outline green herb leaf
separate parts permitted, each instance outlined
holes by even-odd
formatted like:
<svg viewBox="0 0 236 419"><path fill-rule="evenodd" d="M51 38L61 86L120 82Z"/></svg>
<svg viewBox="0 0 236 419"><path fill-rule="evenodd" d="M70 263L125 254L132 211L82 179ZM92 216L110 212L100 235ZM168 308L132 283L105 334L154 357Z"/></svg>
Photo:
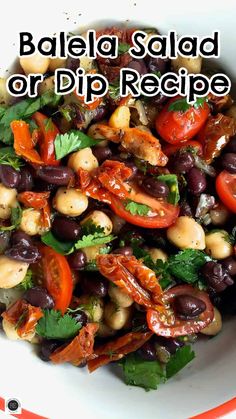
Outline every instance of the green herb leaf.
<svg viewBox="0 0 236 419"><path fill-rule="evenodd" d="M31 277L33 277L31 269L28 269L25 276L23 280L17 287L21 288L22 289L27 290L33 287L34 285L33 278Z"/></svg>
<svg viewBox="0 0 236 419"><path fill-rule="evenodd" d="M179 201L180 197L178 183L178 179L176 175L174 174L167 174L165 175L161 175L157 177L157 179L166 183L169 188L169 193L167 198L168 202L174 205L176 205Z"/></svg>
<svg viewBox="0 0 236 419"><path fill-rule="evenodd" d="M85 235L93 235L97 237L104 235L104 228L96 224L91 220L89 220L84 223L83 222L82 229L82 233Z"/></svg>
<svg viewBox="0 0 236 419"><path fill-rule="evenodd" d="M79 323L73 318L68 314L62 315L60 311L50 310L44 310L44 316L38 322L36 328L36 333L41 336L47 339L66 339L73 338L78 332L81 328L81 324Z"/></svg>
<svg viewBox="0 0 236 419"><path fill-rule="evenodd" d="M20 169L24 164L23 160L18 156L16 155L14 150L13 148L9 146L10 147L4 147L0 148L0 164L6 165L10 165L12 167L16 170L20 170Z"/></svg>
<svg viewBox="0 0 236 419"><path fill-rule="evenodd" d="M132 353L124 358L121 363L123 370L125 383L128 385L138 386L143 388L147 391L152 390L150 389L156 390L159 384L165 381L165 371L163 367L158 361L146 361L142 359L136 354Z"/></svg>
<svg viewBox="0 0 236 419"><path fill-rule="evenodd" d="M125 205L126 210L130 212L133 215L137 215L144 216L148 214L148 213L151 209L150 207L144 204L137 203L133 201L130 200L129 199Z"/></svg>
<svg viewBox="0 0 236 419"><path fill-rule="evenodd" d="M190 345L186 345L178 349L174 355L172 355L169 361L166 366L166 378L168 379L172 377L176 374L195 358L195 354Z"/></svg>
<svg viewBox="0 0 236 419"><path fill-rule="evenodd" d="M186 98L177 99L176 101L172 102L168 108L168 111L180 111L185 112L193 106L196 109L200 108L198 107L203 107L205 102L207 102L207 97L198 97L193 105L188 103Z"/></svg>
<svg viewBox="0 0 236 419"><path fill-rule="evenodd" d="M113 235L112 234L107 236L99 236L91 234L87 235L83 235L82 238L75 243L75 248L78 249L79 249L96 245L105 244L110 242L114 240L116 237Z"/></svg>
<svg viewBox="0 0 236 419"><path fill-rule="evenodd" d="M131 243L131 244L133 251L134 256L138 259L142 259L143 263L149 268L154 271L154 272L158 278L159 276L159 282L162 288L163 289L164 289L171 285L173 281L172 280L170 273L168 271L168 264L160 259L156 260L154 263L149 253L145 250L139 245L135 243Z"/></svg>
<svg viewBox="0 0 236 419"><path fill-rule="evenodd" d="M198 281L199 277L199 272L201 267L208 261L212 259L203 252L199 250L191 249L187 249L182 251L181 251L175 255L171 255L168 260L168 270L172 275L181 280L190 284Z"/></svg>
<svg viewBox="0 0 236 419"><path fill-rule="evenodd" d="M53 90L51 90L44 93L43 95L36 98L27 98L5 109L5 112L1 114L0 121L0 140L7 144L13 144L13 137L12 132L10 127L10 123L14 120L18 120L22 119L25 120L33 115L37 111L47 105L56 106L59 102L61 100L61 96L55 94Z"/></svg>
<svg viewBox="0 0 236 419"><path fill-rule="evenodd" d="M108 87L109 96L112 98L110 99L117 100L120 96L120 86L119 81L115 82L113 84L109 84L109 89Z"/></svg>
<svg viewBox="0 0 236 419"><path fill-rule="evenodd" d="M119 43L118 48L118 54L123 54L129 51L130 47L131 47L130 44L126 43Z"/></svg>
<svg viewBox="0 0 236 419"><path fill-rule="evenodd" d="M55 238L51 231L49 231L41 236L41 239L43 243L52 248L58 253L64 255L70 254L73 250L74 242L59 241L59 240Z"/></svg>
<svg viewBox="0 0 236 419"><path fill-rule="evenodd" d="M72 130L65 134L59 134L57 135L54 143L55 149L56 159L58 160L75 151L98 144L98 140L95 140L82 132L78 130Z"/></svg>
<svg viewBox="0 0 236 419"><path fill-rule="evenodd" d="M21 222L22 214L22 210L20 205L18 204L17 206L12 208L11 213L11 225L9 226L2 226L0 227L0 231L10 231L14 230L18 228Z"/></svg>

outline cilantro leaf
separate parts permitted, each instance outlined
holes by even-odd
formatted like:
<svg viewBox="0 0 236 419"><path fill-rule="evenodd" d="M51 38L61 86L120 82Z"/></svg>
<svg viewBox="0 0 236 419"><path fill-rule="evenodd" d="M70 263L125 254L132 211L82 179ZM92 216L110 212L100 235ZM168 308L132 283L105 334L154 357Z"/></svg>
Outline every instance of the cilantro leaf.
<svg viewBox="0 0 236 419"><path fill-rule="evenodd" d="M20 205L18 204L17 206L12 208L11 211L11 225L9 226L2 226L0 227L0 231L10 231L14 230L18 228L21 222L22 214L22 210Z"/></svg>
<svg viewBox="0 0 236 419"><path fill-rule="evenodd" d="M138 386L143 388L147 391L152 390L150 389L156 390L159 384L165 381L165 371L162 365L157 361L146 361L141 358L136 354L132 353L124 358L121 363L123 370L125 383L128 385Z"/></svg>
<svg viewBox="0 0 236 419"><path fill-rule="evenodd" d="M83 223L82 227L82 231L84 235L88 235L91 234L97 236L105 235L104 234L104 228L98 225L91 220L87 220L87 221Z"/></svg>
<svg viewBox="0 0 236 419"><path fill-rule="evenodd" d="M9 144L13 144L13 137L12 132L10 127L10 123L14 120L24 119L25 120L33 115L37 111L47 105L56 106L61 99L61 96L55 94L53 90L51 90L46 92L42 95L36 98L27 98L5 109L4 113L1 111L0 118L0 140L5 143Z"/></svg>
<svg viewBox="0 0 236 419"><path fill-rule="evenodd" d="M137 203L133 201L130 200L129 199L125 205L126 210L130 212L133 215L137 215L144 216L148 214L148 213L151 209L150 207L144 204Z"/></svg>
<svg viewBox="0 0 236 419"><path fill-rule="evenodd" d="M16 170L20 170L20 169L24 164L24 163L19 156L16 155L14 149L11 147L2 147L4 148L0 148L0 164L6 165L10 165L12 167Z"/></svg>
<svg viewBox="0 0 236 419"><path fill-rule="evenodd" d="M166 378L168 379L172 377L176 374L195 358L195 354L190 345L186 345L177 349L176 353L171 356L166 366Z"/></svg>
<svg viewBox="0 0 236 419"><path fill-rule="evenodd" d="M91 234L87 235L83 235L82 238L75 243L75 248L78 249L79 249L96 245L104 244L108 243L112 241L116 238L115 236L111 234L107 236L99 236Z"/></svg>
<svg viewBox="0 0 236 419"><path fill-rule="evenodd" d="M123 42L119 43L118 48L118 54L123 54L129 51L130 47L131 47L130 44L126 43L121 43Z"/></svg>
<svg viewBox="0 0 236 419"><path fill-rule="evenodd" d="M25 276L23 280L17 287L21 288L22 289L27 290L33 287L34 285L33 278L32 280L33 275L31 269L28 269Z"/></svg>
<svg viewBox="0 0 236 419"><path fill-rule="evenodd" d="M43 243L52 248L58 253L65 255L70 254L73 250L74 242L59 241L52 233L53 232L49 231L41 236L41 239Z"/></svg>
<svg viewBox="0 0 236 419"><path fill-rule="evenodd" d="M79 323L72 317L68 314L62 315L60 311L50 310L44 310L44 316L39 320L37 324L36 329L37 334L47 339L68 339L74 337L78 332L81 328L81 324Z"/></svg>
<svg viewBox="0 0 236 419"><path fill-rule="evenodd" d="M58 160L75 151L88 147L98 144L98 140L95 140L82 132L78 130L72 130L64 134L59 134L57 135L54 143L55 146L55 150L56 158Z"/></svg>
<svg viewBox="0 0 236 419"><path fill-rule="evenodd" d="M186 98L184 98L178 99L171 103L169 107L168 106L168 111L180 111L185 112L193 106L196 109L200 108L198 107L203 107L205 102L207 102L207 97L198 97L193 105L188 103Z"/></svg>
<svg viewBox="0 0 236 419"><path fill-rule="evenodd" d="M163 289L167 288L173 282L170 274L168 271L168 266L167 262L164 262L160 259L156 260L156 262L153 261L149 253L136 243L131 243L131 244L133 251L134 256L138 259L142 259L143 263L149 268L154 271L154 272L159 278L159 282L162 288Z"/></svg>
<svg viewBox="0 0 236 419"><path fill-rule="evenodd" d="M117 100L120 96L120 86L119 81L115 82L113 84L109 84L109 89L108 87L109 96L112 98L110 99Z"/></svg>
<svg viewBox="0 0 236 419"><path fill-rule="evenodd" d="M204 264L211 259L203 252L199 250L191 249L186 249L181 251L175 255L171 255L168 260L168 270L172 275L181 280L188 283L192 283L196 282L199 278L199 271Z"/></svg>
<svg viewBox="0 0 236 419"><path fill-rule="evenodd" d="M167 198L168 202L174 205L176 205L179 201L180 197L178 184L178 180L176 175L174 174L167 174L165 175L161 175L157 177L157 179L166 183L169 188L169 193Z"/></svg>

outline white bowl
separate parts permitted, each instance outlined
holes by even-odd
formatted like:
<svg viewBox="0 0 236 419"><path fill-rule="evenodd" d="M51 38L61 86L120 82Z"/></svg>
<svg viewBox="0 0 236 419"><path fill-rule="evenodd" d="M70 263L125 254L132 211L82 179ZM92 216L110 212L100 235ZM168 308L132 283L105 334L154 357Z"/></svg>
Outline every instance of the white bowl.
<svg viewBox="0 0 236 419"><path fill-rule="evenodd" d="M146 393L142 389L126 386L119 377L119 369L112 367L103 368L90 375L84 370L69 365L55 366L41 362L34 353L33 347L26 343L9 341L2 334L0 338L0 369L1 373L0 394L2 398L18 398L25 409L51 419L71 419L75 418L92 419L177 419L188 418L216 407L227 401L232 400L221 408L199 417L213 419L231 411L230 417L236 417L236 362L236 346L235 319L225 323L222 333L213 339L195 345L197 357L192 363L174 378L157 390ZM0 30L1 44L1 59L0 70L2 74L9 68L18 52L18 31L30 31L36 36L50 35L57 31L77 31L87 27L92 28L94 23L140 23L144 26L156 27L165 34L169 29L176 29L179 34L206 35L217 29L221 30L221 62L223 67L229 71L232 77L236 75L235 65L236 5L234 1L221 2L210 0L203 2L180 1L173 2L167 0L163 2L138 0L121 0L117 2L103 0L82 2L70 0L63 2L53 0L37 2L22 0L18 2L8 0L2 9ZM21 418L36 418L40 416L29 416L24 413ZM0 409L4 409L2 400L0 397Z"/></svg>

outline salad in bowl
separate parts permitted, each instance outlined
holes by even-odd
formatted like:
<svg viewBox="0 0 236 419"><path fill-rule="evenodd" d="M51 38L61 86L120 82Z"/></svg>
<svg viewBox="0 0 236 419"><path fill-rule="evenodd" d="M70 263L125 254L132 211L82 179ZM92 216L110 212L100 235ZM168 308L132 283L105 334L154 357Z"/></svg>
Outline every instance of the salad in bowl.
<svg viewBox="0 0 236 419"><path fill-rule="evenodd" d="M14 340L26 340L35 345L39 357L44 361L56 364L69 363L93 371L110 363L118 363L122 369L125 383L142 387L147 390L154 389L177 373L195 357L193 346L195 341L213 336L221 332L224 316L236 314L236 225L236 107L230 94L220 97L210 94L190 105L184 97L169 98L161 94L151 97L119 97L119 73L122 68L133 68L140 74L152 73L160 75L184 67L191 73L210 75L211 71L201 57L170 60L147 56L136 60L128 54L134 29L108 27L97 33L118 35L119 53L118 59L98 58L62 59L34 56L19 59L23 74L44 73L44 79L37 98L26 98L8 103L4 99L0 109L0 292L2 328L8 338ZM73 92L62 97L54 93L54 71L62 66L74 71L80 67L87 73L100 73L109 80L109 93L104 97L97 97L90 103L86 103L83 96ZM155 29L144 29L148 35L158 33Z"/></svg>

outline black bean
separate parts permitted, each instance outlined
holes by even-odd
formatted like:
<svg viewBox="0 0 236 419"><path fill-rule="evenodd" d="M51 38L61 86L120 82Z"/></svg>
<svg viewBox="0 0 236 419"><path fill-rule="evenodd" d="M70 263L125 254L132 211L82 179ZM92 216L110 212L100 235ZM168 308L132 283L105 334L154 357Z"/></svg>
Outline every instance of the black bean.
<svg viewBox="0 0 236 419"><path fill-rule="evenodd" d="M113 226L113 233L115 234L119 234L121 230L126 223L126 221L122 218L118 216L113 213L109 214L110 219L111 218Z"/></svg>
<svg viewBox="0 0 236 419"><path fill-rule="evenodd" d="M222 168L233 174L236 173L236 153L225 153L221 158L221 164Z"/></svg>
<svg viewBox="0 0 236 419"><path fill-rule="evenodd" d="M51 309L54 307L54 303L53 299L46 289L39 286L35 286L27 290L24 294L23 298L30 304L34 306L43 308L44 309Z"/></svg>
<svg viewBox="0 0 236 419"><path fill-rule="evenodd" d="M62 345L62 343L55 340L44 340L41 345L39 356L44 362L49 362L51 354L61 345Z"/></svg>
<svg viewBox="0 0 236 419"><path fill-rule="evenodd" d="M124 164L132 170L132 173L128 179L130 180L134 178L137 174L138 173L138 169L134 162L130 161L126 161L128 162L124 162L126 163Z"/></svg>
<svg viewBox="0 0 236 419"><path fill-rule="evenodd" d="M180 204L180 216L186 216L193 217L193 213L191 208L188 202L184 201L183 200Z"/></svg>
<svg viewBox="0 0 236 419"><path fill-rule="evenodd" d="M46 167L41 167L37 172L37 176L41 179L51 184L63 186L66 186L70 182L73 177L73 171L71 168L62 166L54 167L56 166L44 166Z"/></svg>
<svg viewBox="0 0 236 419"><path fill-rule="evenodd" d="M67 59L66 64L66 68L67 68L73 71L73 72L77 72L76 71L80 66L80 59L78 58L74 58L69 56Z"/></svg>
<svg viewBox="0 0 236 419"><path fill-rule="evenodd" d="M206 306L205 302L200 299L193 296L187 295L180 295L175 298L174 305L177 315L186 319L191 319L197 316L198 316L206 310Z"/></svg>
<svg viewBox="0 0 236 419"><path fill-rule="evenodd" d="M10 238L10 232L6 231L2 231L1 233L0 231L0 254L3 254L8 247L9 246Z"/></svg>
<svg viewBox="0 0 236 419"><path fill-rule="evenodd" d="M101 120L106 116L108 110L107 107L108 106L102 105L98 106L93 112L93 117L92 122L97 122Z"/></svg>
<svg viewBox="0 0 236 419"><path fill-rule="evenodd" d="M107 146L104 147L100 146L97 146L93 147L92 151L94 155L97 159L99 163L101 163L107 159L109 159L112 155L112 150Z"/></svg>
<svg viewBox="0 0 236 419"><path fill-rule="evenodd" d="M187 177L188 188L191 194L196 195L200 194L201 193L205 190L207 185L206 178L205 174L200 170L194 167L188 172Z"/></svg>
<svg viewBox="0 0 236 419"><path fill-rule="evenodd" d="M159 72L162 74L166 72L168 66L169 60L170 59L156 58L152 57L148 55L145 58L146 65L148 69L149 72Z"/></svg>
<svg viewBox="0 0 236 419"><path fill-rule="evenodd" d="M76 312L72 314L73 318L79 323L80 323L82 327L86 325L88 322L88 317L84 311L80 310L76 311Z"/></svg>
<svg viewBox="0 0 236 419"><path fill-rule="evenodd" d="M163 198L167 197L169 193L169 189L166 183L162 181L155 179L152 177L148 177L144 179L142 183L142 187L148 194L153 196L157 198Z"/></svg>
<svg viewBox="0 0 236 419"><path fill-rule="evenodd" d="M53 221L52 226L52 231L55 236L59 239L67 241L72 241L78 239L81 233L81 228L79 224L75 221L66 217L61 216L57 216Z"/></svg>
<svg viewBox="0 0 236 419"><path fill-rule="evenodd" d="M47 183L47 182L43 180L38 178L35 183L35 190L41 192L49 191L49 192L53 191L57 189L57 185L51 183Z"/></svg>
<svg viewBox="0 0 236 419"><path fill-rule="evenodd" d="M140 75L143 75L147 73L147 68L145 63L144 60L141 59L137 60L134 59L128 63L126 67L137 71Z"/></svg>
<svg viewBox="0 0 236 419"><path fill-rule="evenodd" d="M233 137L226 146L224 150L225 151L228 153L228 152L231 153L236 153L236 137Z"/></svg>
<svg viewBox="0 0 236 419"><path fill-rule="evenodd" d="M78 270L82 268L86 265L87 261L87 259L85 254L82 250L78 250L73 253L74 254L69 255L68 260L70 267L74 270Z"/></svg>
<svg viewBox="0 0 236 419"><path fill-rule="evenodd" d="M126 256L131 256L133 255L133 251L132 247L128 246L123 246L125 247L119 248L117 249L112 252L112 253L116 254L120 254Z"/></svg>
<svg viewBox="0 0 236 419"><path fill-rule="evenodd" d="M184 344L183 342L176 339L167 338L160 336L155 336L154 338L156 343L161 346L165 347L167 350L171 355L175 353L177 349L178 349L183 346L184 346Z"/></svg>
<svg viewBox="0 0 236 419"><path fill-rule="evenodd" d="M230 275L229 275L227 271L225 271L223 267L220 263L212 261L209 261L204 265L202 269L202 273L209 287L213 289L216 292L221 292L225 290L228 286L233 284L234 282Z"/></svg>
<svg viewBox="0 0 236 419"><path fill-rule="evenodd" d="M224 269L228 272L229 275L235 276L236 274L236 259L233 258L233 257L229 257L227 258L222 260L221 263L222 264Z"/></svg>
<svg viewBox="0 0 236 419"><path fill-rule="evenodd" d="M157 356L155 348L155 345L151 342L147 342L138 350L138 355L139 353L140 357L148 361L153 361L157 360Z"/></svg>
<svg viewBox="0 0 236 419"><path fill-rule="evenodd" d="M12 259L20 261L27 263L34 263L39 257L40 256L39 251L37 247L32 245L22 245L19 241L19 243L15 245L9 249L5 251L5 255Z"/></svg>
<svg viewBox="0 0 236 419"><path fill-rule="evenodd" d="M189 170L193 168L194 164L194 158L192 154L188 152L180 152L176 154L175 154L173 162L173 169L175 173L185 173L189 172Z"/></svg>
<svg viewBox="0 0 236 419"><path fill-rule="evenodd" d="M28 169L24 167L20 169L20 178L19 182L17 186L17 191L19 192L28 191L32 190L33 186L33 179L32 175Z"/></svg>
<svg viewBox="0 0 236 419"><path fill-rule="evenodd" d="M1 181L4 185L5 186L9 188L16 188L20 180L20 172L16 170L12 167L9 165L0 164L0 177Z"/></svg>
<svg viewBox="0 0 236 419"><path fill-rule="evenodd" d="M107 295L108 289L108 283L106 279L99 275L95 277L95 274L91 275L87 274L81 281L81 286L84 292L90 294L95 295L99 297L104 297Z"/></svg>
<svg viewBox="0 0 236 419"><path fill-rule="evenodd" d="M14 231L11 236L11 244L14 246L18 244L19 243L24 246L30 246L34 243L32 243L32 238L26 233L20 230L16 230L18 231Z"/></svg>

